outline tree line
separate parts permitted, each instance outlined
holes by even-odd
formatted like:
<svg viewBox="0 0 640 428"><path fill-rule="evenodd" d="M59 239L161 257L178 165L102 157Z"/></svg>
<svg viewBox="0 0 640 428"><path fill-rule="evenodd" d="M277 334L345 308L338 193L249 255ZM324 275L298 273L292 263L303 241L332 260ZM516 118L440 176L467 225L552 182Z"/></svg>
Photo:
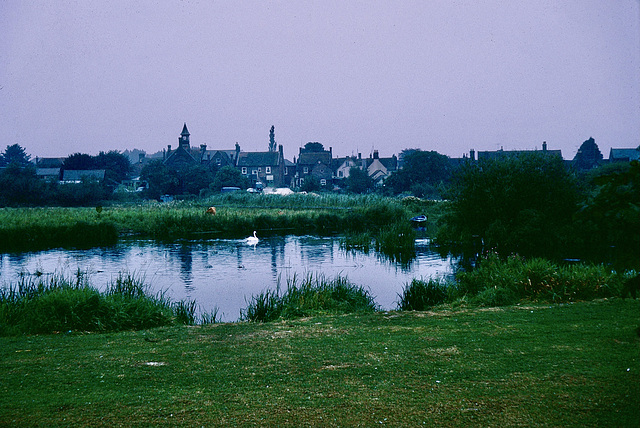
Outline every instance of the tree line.
<svg viewBox="0 0 640 428"><path fill-rule="evenodd" d="M390 195L410 195L448 200L447 214L442 218L437 239L442 244L456 244L466 251L477 251L480 247L506 255L515 253L525 256L543 256L556 259L574 258L608 260L613 263L640 268L640 164L636 161L606 164L590 170L575 169L556 156L538 152L521 153L499 159L474 161L468 160L454 167L447 157L438 153L418 150L406 150L403 157L404 167L390 174L383 188L375 190ZM116 152L101 153L97 156L73 154L64 161L63 167L70 169L105 169L107 179L102 183L89 179L71 185L38 179L33 163L21 147L14 145L7 148L0 158L0 206L75 205L93 205L107 199L118 199L114 192L115 184L128 176L130 169L128 158ZM249 184L236 168L226 166L214 172L202 166L192 166L176 170L168 169L160 160L147 165L141 174L149 185L141 197L156 198L163 194L182 193L205 196L226 186L246 188ZM343 187L354 194L375 191L366 171L354 168L343 182ZM313 180L307 180L310 187L314 186Z"/></svg>

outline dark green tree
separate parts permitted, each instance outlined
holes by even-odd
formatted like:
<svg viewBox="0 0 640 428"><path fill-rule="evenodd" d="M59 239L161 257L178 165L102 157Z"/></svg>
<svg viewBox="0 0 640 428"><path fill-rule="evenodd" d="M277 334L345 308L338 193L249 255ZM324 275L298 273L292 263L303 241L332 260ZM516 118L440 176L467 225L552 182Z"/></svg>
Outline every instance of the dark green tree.
<svg viewBox="0 0 640 428"><path fill-rule="evenodd" d="M360 194L369 192L373 189L374 185L373 181L366 172L361 169L356 167L352 167L349 171L349 176L345 180L346 188L349 192L354 193L358 193Z"/></svg>
<svg viewBox="0 0 640 428"><path fill-rule="evenodd" d="M114 150L115 151L104 152L100 152L99 155L94 158L93 162L96 169L105 169L105 180L111 185L119 184L130 177L131 164L127 156Z"/></svg>
<svg viewBox="0 0 640 428"><path fill-rule="evenodd" d="M76 153L69 156L64 160L63 165L63 169L68 170L89 170L98 169L95 160L91 155L87 154L80 153Z"/></svg>
<svg viewBox="0 0 640 428"><path fill-rule="evenodd" d="M110 196L110 191L101 183L94 178L88 177L83 177L81 183L69 183L58 186L56 198L58 203L65 206L87 206L99 204Z"/></svg>
<svg viewBox="0 0 640 428"><path fill-rule="evenodd" d="M275 140L275 130L273 125L270 130L269 137L269 151L271 152L275 152L277 149L277 144Z"/></svg>
<svg viewBox="0 0 640 428"><path fill-rule="evenodd" d="M203 165L192 165L184 168L179 171L178 175L181 185L181 193L196 195L199 195L201 190L205 189L209 189L210 185L214 182L214 175L212 171Z"/></svg>
<svg viewBox="0 0 640 428"><path fill-rule="evenodd" d="M25 150L18 144L14 144L7 147L3 155L0 155L0 166L4 166L12 164L16 164L23 167L31 164L30 160L30 156L26 154Z"/></svg>
<svg viewBox="0 0 640 428"><path fill-rule="evenodd" d="M602 164L603 156L593 138L592 137L585 141L584 141L578 150L573 160L574 167L580 170L588 170L596 167Z"/></svg>
<svg viewBox="0 0 640 428"><path fill-rule="evenodd" d="M576 219L576 235L580 237L579 245L583 252L581 256L599 262L611 263L617 270L631 269L640 270L640 260L638 256L640 247L640 164L637 160L629 163L615 163L592 170L589 193L582 203Z"/></svg>
<svg viewBox="0 0 640 428"><path fill-rule="evenodd" d="M161 195L168 194L173 195L178 194L180 186L180 182L177 171L168 168L159 160L155 160L144 166L141 172L141 179L147 183L148 187L145 192L148 197L155 199L159 199Z"/></svg>
<svg viewBox="0 0 640 428"><path fill-rule="evenodd" d="M322 189L322 186L319 180L319 179L312 175L308 175L308 176L304 178L304 181L300 187L300 190L303 191L310 192L314 191L318 191Z"/></svg>
<svg viewBox="0 0 640 428"><path fill-rule="evenodd" d="M8 206L27 205L31 206L44 204L47 194L47 183L37 177L35 167L31 164L23 166L18 162L12 161L7 167L0 171L0 206Z"/></svg>
<svg viewBox="0 0 640 428"><path fill-rule="evenodd" d="M249 179L245 177L241 174L240 170L231 166L224 166L217 172L212 183L211 187L213 190L220 191L224 187L238 187L242 189L248 188L249 184Z"/></svg>
<svg viewBox="0 0 640 428"><path fill-rule="evenodd" d="M534 152L502 159L467 163L458 170L454 178L451 191L452 210L439 234L440 241L452 241L468 244L482 240L490 247L505 255L516 253L527 256L568 257L572 232L572 219L577 210L578 188L576 181L559 156L550 156L543 153Z"/></svg>
<svg viewBox="0 0 640 428"><path fill-rule="evenodd" d="M410 191L417 193L416 196L434 196L440 185L449 181L451 174L451 166L449 158L434 151L409 150L411 151L405 151L403 158L404 163L402 168L392 173L385 182L386 187L392 189L393 193L398 194L403 192Z"/></svg>
<svg viewBox="0 0 640 428"><path fill-rule="evenodd" d="M321 143L317 142L309 142L305 144L304 150L308 152L322 152L324 151L324 147Z"/></svg>

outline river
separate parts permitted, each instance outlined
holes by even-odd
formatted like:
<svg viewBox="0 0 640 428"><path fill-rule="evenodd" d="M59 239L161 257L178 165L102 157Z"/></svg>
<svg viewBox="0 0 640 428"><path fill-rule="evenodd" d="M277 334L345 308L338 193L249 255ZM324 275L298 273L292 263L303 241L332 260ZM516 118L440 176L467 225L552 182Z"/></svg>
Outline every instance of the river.
<svg viewBox="0 0 640 428"><path fill-rule="evenodd" d="M348 251L341 248L339 237L295 236L262 238L256 245L250 245L243 240L223 240L185 241L168 244L141 240L122 242L112 247L83 250L56 249L44 251L12 254L0 254L0 284L5 287L16 282L21 275L45 275L60 274L70 277L77 271L88 273L91 284L102 290L122 272L131 273L143 279L153 293L163 291L172 301L195 300L201 311L209 312L216 307L220 321L236 321L252 296L268 289L286 288L287 281L294 277L301 278L309 274L321 274L330 279L338 275L346 277L353 283L366 287L375 298L376 303L384 310L394 309L404 286L414 278L436 278L452 276L455 262L452 258L442 258L428 246L428 240L420 239L416 241L416 257L405 265L394 262L376 252Z"/></svg>

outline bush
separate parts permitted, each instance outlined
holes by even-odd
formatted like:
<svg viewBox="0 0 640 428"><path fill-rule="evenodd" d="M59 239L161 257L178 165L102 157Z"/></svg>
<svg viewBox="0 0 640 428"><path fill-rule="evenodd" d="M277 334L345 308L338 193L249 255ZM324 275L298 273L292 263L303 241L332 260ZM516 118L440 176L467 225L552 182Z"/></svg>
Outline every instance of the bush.
<svg viewBox="0 0 640 428"><path fill-rule="evenodd" d="M432 279L426 281L422 279L419 280L414 278L409 284L404 287L402 294L397 296L401 299L398 304L398 310L411 311L411 310L422 311L431 308L434 306L444 303L448 300L448 285L446 282Z"/></svg>

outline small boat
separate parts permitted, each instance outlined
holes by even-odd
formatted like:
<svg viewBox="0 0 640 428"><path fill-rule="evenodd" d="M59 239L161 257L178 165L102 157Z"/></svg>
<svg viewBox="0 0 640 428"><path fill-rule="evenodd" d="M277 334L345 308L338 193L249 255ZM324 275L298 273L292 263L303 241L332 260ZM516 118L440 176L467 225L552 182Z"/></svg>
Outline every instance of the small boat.
<svg viewBox="0 0 640 428"><path fill-rule="evenodd" d="M414 217L410 219L411 224L413 228L419 231L426 231L426 223L428 219L429 218L425 215L420 215Z"/></svg>
<svg viewBox="0 0 640 428"><path fill-rule="evenodd" d="M427 221L428 219L428 217L424 215L418 215L420 216L416 216L410 219L411 222L419 225Z"/></svg>

